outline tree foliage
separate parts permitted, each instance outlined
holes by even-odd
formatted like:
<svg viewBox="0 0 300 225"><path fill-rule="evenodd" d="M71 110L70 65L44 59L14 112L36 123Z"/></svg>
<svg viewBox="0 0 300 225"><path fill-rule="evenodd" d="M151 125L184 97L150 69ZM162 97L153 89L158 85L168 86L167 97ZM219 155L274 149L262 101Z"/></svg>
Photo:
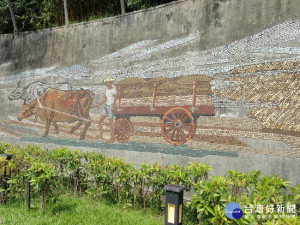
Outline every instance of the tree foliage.
<svg viewBox="0 0 300 225"><path fill-rule="evenodd" d="M47 28L64 25L65 21L64 16L64 5L63 0L15 0L11 1L13 10L16 18L16 21L19 31L29 31ZM92 20L121 14L121 4L120 0L68 0L68 10L70 23L73 23ZM125 0L125 11L129 12L150 7L174 1L176 0ZM0 0L0 34L13 32L13 25L6 0Z"/></svg>
<svg viewBox="0 0 300 225"><path fill-rule="evenodd" d="M60 25L64 22L63 17L63 6L60 0L53 0L49 1L45 0L16 0L12 2L12 6L16 19L17 26L20 31L28 31L52 27ZM0 33L11 33L13 30L13 26L11 18L7 4L5 0L0 0Z"/></svg>

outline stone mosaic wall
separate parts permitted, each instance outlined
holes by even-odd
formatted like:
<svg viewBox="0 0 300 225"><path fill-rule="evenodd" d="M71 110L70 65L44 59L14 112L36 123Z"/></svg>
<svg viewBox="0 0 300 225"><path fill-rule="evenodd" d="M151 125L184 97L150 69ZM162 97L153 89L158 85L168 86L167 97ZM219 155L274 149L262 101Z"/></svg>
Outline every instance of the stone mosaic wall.
<svg viewBox="0 0 300 225"><path fill-rule="evenodd" d="M300 19L294 19L269 28L252 36L204 51L192 50L201 40L200 35L191 35L167 41L159 39L140 41L98 58L93 59L83 65L62 66L57 64L50 67L31 70L0 78L1 93L0 98L4 106L0 124L0 137L11 137L24 141L96 148L115 149L131 151L157 152L195 157L202 157L208 155L235 157L240 153L263 154L296 158L300 156ZM108 144L99 137L98 119L103 109L94 106L103 98L104 86L103 79L108 75L115 77L118 94L116 114L118 118L129 120L132 126L132 134L119 142ZM44 96L47 88L54 87L58 83L66 83L73 92L72 96L56 94L50 98L58 105L49 105ZM89 115L80 114L82 98L80 94L83 88L93 101L89 107ZM36 107L31 116L21 121L17 118L26 104ZM83 128L72 129L79 119L90 123L83 141L79 139ZM48 118L52 114L60 118L56 124L52 123L47 137L43 137ZM106 120L104 138L108 140L110 129ZM74 110L69 112L71 105ZM31 100L25 97L31 95ZM174 112L167 111L176 108ZM185 110L180 111L179 106ZM177 52L173 57L172 52Z"/></svg>

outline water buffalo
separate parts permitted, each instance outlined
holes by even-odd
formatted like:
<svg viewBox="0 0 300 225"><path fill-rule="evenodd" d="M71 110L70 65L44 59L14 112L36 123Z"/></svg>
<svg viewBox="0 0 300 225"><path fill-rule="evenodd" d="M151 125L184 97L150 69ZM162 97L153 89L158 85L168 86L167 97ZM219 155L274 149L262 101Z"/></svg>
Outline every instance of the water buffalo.
<svg viewBox="0 0 300 225"><path fill-rule="evenodd" d="M37 115L41 120L46 122L46 126L44 134L44 138L48 136L49 130L51 123L53 123L55 128L55 132L58 133L58 127L56 122L73 122L78 121L78 123L71 129L70 133L74 133L84 122L85 126L81 134L80 139L84 139L88 128L91 124L90 120L89 111L92 101L92 97L90 96L90 92L85 90L73 91L65 91L49 88L40 96L35 100L27 104L25 103L18 117L19 122L20 121L33 115Z"/></svg>
<svg viewBox="0 0 300 225"><path fill-rule="evenodd" d="M44 83L39 81L35 82L21 88L20 81L18 81L17 86L17 88L7 97L10 101L14 100L23 99L26 103L31 102L38 98L37 97L41 95L45 92L47 88L50 88L62 90L72 90L71 86L67 82L50 84Z"/></svg>

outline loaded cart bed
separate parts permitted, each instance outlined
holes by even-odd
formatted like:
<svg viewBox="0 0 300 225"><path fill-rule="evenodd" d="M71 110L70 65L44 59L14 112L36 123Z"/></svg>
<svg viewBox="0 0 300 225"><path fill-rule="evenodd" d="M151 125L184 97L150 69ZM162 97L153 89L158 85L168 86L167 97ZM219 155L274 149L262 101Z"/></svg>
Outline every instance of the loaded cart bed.
<svg viewBox="0 0 300 225"><path fill-rule="evenodd" d="M123 98L122 96L124 88L124 85L117 85L118 93L118 97L117 106L114 112L116 117L114 128L114 133L115 137L118 142L127 142L133 133L133 126L130 118L134 116L144 116L161 117L161 132L166 141L173 145L181 145L190 140L195 132L197 119L201 116L214 116L214 105L210 104L201 104L201 100L197 97L197 92L198 82L194 81L193 85L190 85L192 90L192 95L189 96L189 101L183 101L180 105L176 105L176 101L174 100L174 105L167 104L167 105L162 104L158 105L157 102L157 91L159 84L155 83L153 86L153 96L150 98L141 99L147 101L151 100L150 104L147 105L143 104L139 105L135 104L130 106L127 105L123 106L122 102Z"/></svg>

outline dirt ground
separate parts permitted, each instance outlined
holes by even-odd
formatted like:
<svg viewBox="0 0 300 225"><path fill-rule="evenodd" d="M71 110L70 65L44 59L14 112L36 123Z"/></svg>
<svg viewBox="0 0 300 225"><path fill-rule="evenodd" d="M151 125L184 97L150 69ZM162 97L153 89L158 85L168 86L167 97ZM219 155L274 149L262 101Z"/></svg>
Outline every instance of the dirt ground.
<svg viewBox="0 0 300 225"><path fill-rule="evenodd" d="M253 119L229 118L220 118L214 116L210 117L201 117L197 120L196 131L192 138L186 144L193 149L208 149L221 151L238 153L240 152L247 153L282 156L294 158L300 157L300 137L275 133L265 132L261 123ZM132 117L131 120L134 128L134 132L130 139L131 142L160 144L167 145L171 145L162 137L161 130L160 118L156 117ZM13 119L0 121L0 131L2 135L9 135L17 137L24 135L43 135L45 128L45 123L39 120L34 123L32 117L27 120L19 121ZM290 150L282 149L268 149L254 148L239 140L239 138L249 138L255 140L273 140L280 141L286 144ZM49 136L70 139L78 139L83 126L78 129L73 135L69 132L76 123L58 123L60 130L59 134L54 134L54 129L51 125ZM97 136L99 131L97 122L98 118L92 117L92 123L85 137L86 141L98 141ZM109 140L109 127L107 121L104 122L104 138Z"/></svg>

